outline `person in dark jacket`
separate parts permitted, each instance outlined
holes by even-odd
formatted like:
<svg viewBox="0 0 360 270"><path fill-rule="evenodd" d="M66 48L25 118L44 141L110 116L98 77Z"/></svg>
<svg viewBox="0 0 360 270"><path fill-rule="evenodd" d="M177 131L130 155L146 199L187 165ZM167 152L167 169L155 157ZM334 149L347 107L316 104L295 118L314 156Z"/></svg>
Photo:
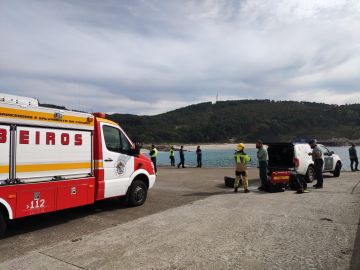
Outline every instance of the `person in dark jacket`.
<svg viewBox="0 0 360 270"><path fill-rule="evenodd" d="M266 190L267 186L267 174L268 160L268 156L267 149L263 146L263 142L260 140L258 140L256 144L256 148L258 149L257 153L257 157L259 166L259 173L261 182L261 186L258 188L261 192L262 191Z"/></svg>
<svg viewBox="0 0 360 270"><path fill-rule="evenodd" d="M185 164L184 166L185 162L184 151L186 151L182 148L184 147L182 145L179 151L180 161L179 165L178 163L178 167L179 169L181 165L183 169L184 167L185 169Z"/></svg>
<svg viewBox="0 0 360 270"><path fill-rule="evenodd" d="M200 146L198 146L196 151L197 159L197 167L200 168L202 167L202 149L201 151Z"/></svg>
<svg viewBox="0 0 360 270"><path fill-rule="evenodd" d="M349 148L349 154L351 165L351 171L359 171L358 166L359 162L358 161L357 150L356 152L355 144L351 144L353 145Z"/></svg>
<svg viewBox="0 0 360 270"><path fill-rule="evenodd" d="M315 171L315 175L317 180L317 183L313 186L317 189L319 189L323 188L323 173L324 157L323 153L320 148L317 144L317 142L314 138L314 140L311 140L309 143L312 149L312 153L309 153L309 155L311 155L314 162Z"/></svg>

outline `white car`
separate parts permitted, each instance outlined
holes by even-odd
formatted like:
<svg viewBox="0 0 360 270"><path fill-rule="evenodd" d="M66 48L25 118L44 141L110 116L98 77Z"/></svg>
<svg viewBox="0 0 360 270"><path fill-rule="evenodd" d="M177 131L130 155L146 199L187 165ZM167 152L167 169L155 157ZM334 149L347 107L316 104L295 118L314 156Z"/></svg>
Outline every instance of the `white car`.
<svg viewBox="0 0 360 270"><path fill-rule="evenodd" d="M288 170L295 172L299 175L304 177L308 182L312 182L315 178L315 172L314 163L309 153L312 153L312 149L308 143L304 143L268 143L269 167L270 171ZM323 172L328 172L332 173L335 177L339 177L341 172L342 164L340 157L332 151L329 151L324 145L318 144L323 153L324 157L324 163Z"/></svg>

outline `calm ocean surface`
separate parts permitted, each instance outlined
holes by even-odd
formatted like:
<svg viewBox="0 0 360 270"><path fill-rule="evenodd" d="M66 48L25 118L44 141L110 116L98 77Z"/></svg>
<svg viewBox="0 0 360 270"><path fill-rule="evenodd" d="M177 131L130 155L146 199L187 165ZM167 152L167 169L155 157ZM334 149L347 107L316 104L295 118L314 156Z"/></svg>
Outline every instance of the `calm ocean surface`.
<svg viewBox="0 0 360 270"><path fill-rule="evenodd" d="M203 167L234 167L234 161L233 156L234 150L224 149L219 149L213 150L206 149L202 150L203 156ZM348 152L349 147L328 147L329 150L334 152L339 155L342 161L343 165L342 170L349 171L350 169L350 162ZM185 152L185 163L187 166L194 167L197 165L196 160L196 155L194 151L190 152ZM170 165L169 152L159 152L157 160L158 165ZM257 167L256 149L248 148L245 152L250 155L252 159L251 166ZM176 164L180 161L178 152L175 152L175 158ZM357 151L360 152L360 149Z"/></svg>

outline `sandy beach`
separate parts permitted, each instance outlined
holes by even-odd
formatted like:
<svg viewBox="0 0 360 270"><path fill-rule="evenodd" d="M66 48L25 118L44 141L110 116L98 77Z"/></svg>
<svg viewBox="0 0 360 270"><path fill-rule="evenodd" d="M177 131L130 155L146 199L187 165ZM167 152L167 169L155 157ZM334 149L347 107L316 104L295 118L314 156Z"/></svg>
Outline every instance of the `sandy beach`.
<svg viewBox="0 0 360 270"><path fill-rule="evenodd" d="M183 145L185 150L190 151L196 151L197 146L200 145L201 149L206 150L231 150L235 149L237 144L224 143L222 144L172 144L174 145L168 144L157 144L156 146L158 150L163 151L168 151L172 145L176 149L180 149L180 146ZM256 144L254 143L244 143L246 148L256 148ZM143 149L149 149L151 145L145 144L147 145L143 145Z"/></svg>

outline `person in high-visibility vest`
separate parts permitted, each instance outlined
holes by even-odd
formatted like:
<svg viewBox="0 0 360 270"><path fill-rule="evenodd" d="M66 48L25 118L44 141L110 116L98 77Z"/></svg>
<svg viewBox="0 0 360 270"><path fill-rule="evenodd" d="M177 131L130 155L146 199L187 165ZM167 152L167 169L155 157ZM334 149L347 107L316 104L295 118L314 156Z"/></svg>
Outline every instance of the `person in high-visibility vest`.
<svg viewBox="0 0 360 270"><path fill-rule="evenodd" d="M171 162L171 166L175 166L175 160L174 147L172 146L170 150L170 154L169 157Z"/></svg>
<svg viewBox="0 0 360 270"><path fill-rule="evenodd" d="M149 154L151 158L151 160L154 166L154 170L156 174L157 172L156 160L157 158L158 150L156 149L154 144L152 144L151 149Z"/></svg>
<svg viewBox="0 0 360 270"><path fill-rule="evenodd" d="M236 152L234 153L234 157L236 166L235 173L236 176L234 184L234 192L238 192L238 188L240 183L241 177L243 183L244 193L248 193L249 191L248 187L247 170L247 165L251 160L250 156L249 156L244 152L245 146L243 143L241 143L237 145Z"/></svg>

